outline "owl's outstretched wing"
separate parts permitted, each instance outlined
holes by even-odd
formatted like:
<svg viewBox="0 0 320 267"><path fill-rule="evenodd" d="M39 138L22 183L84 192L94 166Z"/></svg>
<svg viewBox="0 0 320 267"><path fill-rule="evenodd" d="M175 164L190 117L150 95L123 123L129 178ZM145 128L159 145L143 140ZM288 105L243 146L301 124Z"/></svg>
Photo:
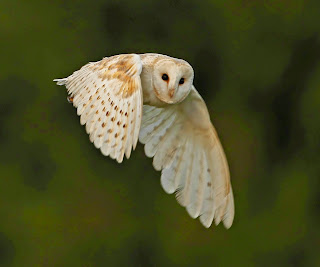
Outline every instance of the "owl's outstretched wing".
<svg viewBox="0 0 320 267"><path fill-rule="evenodd" d="M145 145L145 152L148 157L153 157L153 165L156 170L162 171L161 178L161 183L165 191L170 194L176 192L176 196L179 203L186 208L191 217L195 218L200 216L200 220L205 227L210 227L214 218L216 226L222 220L225 227L229 228L232 224L234 216L234 203L227 161L222 147L216 132L211 122L205 103L194 87L193 87L188 97L181 103L160 108L152 106L143 106L142 126L139 137L139 141Z"/></svg>
<svg viewBox="0 0 320 267"><path fill-rule="evenodd" d="M59 85L65 85L71 97L69 97L77 109L77 113L80 117L80 122L82 125L86 124L86 131L90 136L90 140L103 154L122 162L124 153L128 159L131 153L132 148L135 149L137 143L141 123L142 109L142 92L140 76L142 68L142 64L139 56L135 54L129 54L109 57L97 62L87 64L67 78L54 80Z"/></svg>

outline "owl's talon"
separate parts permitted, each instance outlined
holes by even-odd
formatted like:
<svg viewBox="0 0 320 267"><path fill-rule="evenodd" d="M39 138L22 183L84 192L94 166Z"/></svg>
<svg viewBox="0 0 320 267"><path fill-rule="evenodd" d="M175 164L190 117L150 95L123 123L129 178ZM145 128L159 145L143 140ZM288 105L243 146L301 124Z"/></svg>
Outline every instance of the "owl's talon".
<svg viewBox="0 0 320 267"><path fill-rule="evenodd" d="M74 96L73 98L73 96L69 96L68 95L67 100L69 103L73 103Z"/></svg>

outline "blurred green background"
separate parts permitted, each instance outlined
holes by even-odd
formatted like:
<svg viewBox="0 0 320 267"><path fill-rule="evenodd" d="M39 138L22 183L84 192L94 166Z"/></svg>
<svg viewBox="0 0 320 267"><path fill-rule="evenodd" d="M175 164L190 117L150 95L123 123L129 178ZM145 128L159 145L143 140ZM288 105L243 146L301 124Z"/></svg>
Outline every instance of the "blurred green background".
<svg viewBox="0 0 320 267"><path fill-rule="evenodd" d="M295 266L320 266L320 114L320 2L316 0L273 0L267 1L239 0L217 0L197 1L183 0L140 1L76 0L42 1L2 0L0 4L0 121L0 266ZM138 53L153 52L166 54L187 60L195 69L195 85L205 100L226 152L230 166L236 209L234 225L228 231L221 226L205 229L198 220L191 219L185 210L178 205L173 195L167 195L160 185L160 173L153 170L151 160L146 158L140 144L131 157L120 165L100 153L89 141L72 105L67 102L65 88L56 86L51 80L67 76L89 61L96 61L105 56L131 52Z"/></svg>

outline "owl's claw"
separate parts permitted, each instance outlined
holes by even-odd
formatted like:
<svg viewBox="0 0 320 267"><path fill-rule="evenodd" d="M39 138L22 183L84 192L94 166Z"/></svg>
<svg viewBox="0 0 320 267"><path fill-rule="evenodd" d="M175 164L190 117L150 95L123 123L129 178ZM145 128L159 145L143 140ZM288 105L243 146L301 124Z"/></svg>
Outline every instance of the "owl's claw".
<svg viewBox="0 0 320 267"><path fill-rule="evenodd" d="M67 100L69 103L73 103L73 96L69 96L68 95Z"/></svg>

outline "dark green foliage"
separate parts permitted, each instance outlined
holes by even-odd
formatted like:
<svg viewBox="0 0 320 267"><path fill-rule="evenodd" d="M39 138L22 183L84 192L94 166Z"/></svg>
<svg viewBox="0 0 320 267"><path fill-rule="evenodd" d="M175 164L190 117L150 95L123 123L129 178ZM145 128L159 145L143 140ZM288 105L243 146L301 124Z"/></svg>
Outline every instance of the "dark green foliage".
<svg viewBox="0 0 320 267"><path fill-rule="evenodd" d="M0 78L0 266L261 266L320 266L319 248L320 224L320 113L320 2L315 0L267 1L193 1L189 0L139 1L72 0L46 1L3 0L0 4L0 49L1 53ZM133 52L138 53L151 52L162 53L187 60L195 69L194 84L205 100L213 122L216 127L229 160L236 208L234 225L227 231L222 226L205 229L198 220L192 220L171 195L167 195L160 186L160 174L153 169L152 160L146 158L141 145L121 165L103 156L89 141L74 108L66 101L66 88L56 86L51 80L68 76L87 62L99 60L105 56Z"/></svg>

